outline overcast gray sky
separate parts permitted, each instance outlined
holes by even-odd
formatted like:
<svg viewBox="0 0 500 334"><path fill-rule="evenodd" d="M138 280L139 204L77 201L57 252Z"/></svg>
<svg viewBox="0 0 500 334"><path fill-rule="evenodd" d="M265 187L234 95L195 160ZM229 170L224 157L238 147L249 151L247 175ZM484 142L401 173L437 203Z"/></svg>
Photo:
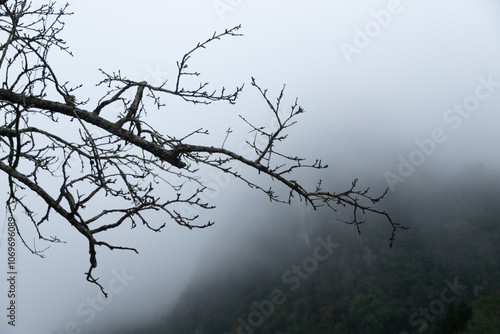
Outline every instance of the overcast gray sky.
<svg viewBox="0 0 500 334"><path fill-rule="evenodd" d="M214 145L221 144L228 126L236 131L228 144L237 147L248 135L237 115L241 114L267 125L271 119L266 106L249 84L251 75L275 97L283 84L287 84L285 102L291 105L296 96L305 110L283 150L312 158L322 157L332 167L319 176L328 180L339 174L351 176L365 172L380 180L390 179L394 191L403 186L403 181L423 167L435 165L448 172L466 162L480 162L499 167L500 81L500 5L494 0L398 1L277 1L213 0L170 1L151 0L135 1L87 1L69 1L74 15L68 18L64 35L75 57L52 59L60 76L74 84L84 83L79 95L91 98L91 107L104 92L94 86L101 78L98 68L111 72L119 70L130 78L155 83L174 77L177 61L199 41L203 41L215 32L241 24L243 37L223 39L193 57L192 66L217 88L223 84L228 88L246 82L246 87L236 106L217 104L207 107L194 107L173 99L167 100L167 107L154 115L167 130L188 132L202 126L211 130ZM240 222L242 230L252 225L252 211L241 198L250 198L257 208L272 215L288 208L269 206L264 195L254 194L232 181L214 200L219 208L205 217L219 222L208 230L190 231L172 224L159 234L139 228L117 233L114 238L138 249L138 254L100 249L97 275L105 286L115 291L109 300L103 300L97 287L85 281L84 273L88 267L88 247L71 229L55 221L51 230L69 243L51 246L43 260L31 255L19 245L18 327L7 326L3 310L0 325L0 333L64 333L76 328L85 333L123 319L132 322L146 319L171 303L184 288L198 263L199 252L214 238L231 237L243 209L249 221ZM6 268L6 251L4 243L0 252L0 268ZM8 288L3 278L0 282L0 293L3 297ZM0 200L5 201L6 192L0 194Z"/></svg>

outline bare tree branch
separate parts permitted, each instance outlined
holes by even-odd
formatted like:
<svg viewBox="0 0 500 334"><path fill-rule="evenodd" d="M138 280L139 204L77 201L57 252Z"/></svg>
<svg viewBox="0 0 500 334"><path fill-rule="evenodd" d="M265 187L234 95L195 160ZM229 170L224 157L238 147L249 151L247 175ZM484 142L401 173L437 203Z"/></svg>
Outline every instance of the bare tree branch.
<svg viewBox="0 0 500 334"><path fill-rule="evenodd" d="M295 197L316 209L324 205L333 210L342 207L352 208L352 219L343 222L356 225L359 232L366 213L383 216L392 227L391 246L397 230L407 228L392 220L387 213L375 206L388 192L374 197L368 190L359 190L355 179L350 188L342 192L322 191L320 180L315 189L308 189L296 179L296 170L328 168L319 159L309 162L304 158L284 153L287 130L297 123L296 117L305 112L296 99L289 109L283 110L284 85L273 105L267 91L251 79L251 84L262 97L277 125L273 130L250 122L247 117L240 116L255 138L246 143L253 153L243 156L225 147L232 131L229 127L221 147L209 146L198 138L208 136L208 130L199 128L179 137L160 131L148 116L147 109L152 107L163 110L163 98L177 98L196 104L223 102L234 104L244 85L228 91L224 88L212 89L207 82L201 82L193 88L183 88L183 77L199 77L199 72L187 70L190 58L217 40L240 35L238 26L213 35L187 52L177 64L178 71L171 88L167 80L159 85L129 79L119 71L110 73L100 70L104 78L95 88L102 96L95 106L87 106L89 98L80 94L80 84L72 85L58 77L57 68L47 60L53 50L72 55L59 35L64 27L62 19L69 14L65 7L56 12L54 5L42 5L38 8L31 8L32 4L21 0L0 3L0 75L4 76L0 91L0 106L3 112L3 122L0 126L0 170L8 177L9 195L6 204L10 213L20 210L28 217L40 239L49 242L64 242L56 236L44 237L43 228L54 221L64 221L77 230L88 242L90 265L85 278L105 290L92 273L98 264L96 246L138 252L135 248L112 244L97 237L128 224L133 229L139 224L155 232L161 231L169 221L191 229L210 227L214 222L197 224L198 212L215 208L202 196L209 189L203 180L200 166L205 166L230 176L264 193L274 202L290 204ZM122 108L118 117L107 110L112 105ZM43 256L36 247L31 247L22 239L25 245L35 254ZM271 180L284 192L265 186ZM255 171L258 177L242 171L239 166ZM181 210L185 206L195 209L191 214ZM155 213L155 224L146 217ZM17 226L21 236L27 227Z"/></svg>

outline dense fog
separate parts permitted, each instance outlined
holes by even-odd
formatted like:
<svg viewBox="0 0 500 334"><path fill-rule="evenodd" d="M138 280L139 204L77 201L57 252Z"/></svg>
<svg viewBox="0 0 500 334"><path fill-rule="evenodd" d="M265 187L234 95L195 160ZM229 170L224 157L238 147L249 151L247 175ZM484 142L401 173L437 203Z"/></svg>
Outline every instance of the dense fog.
<svg viewBox="0 0 500 334"><path fill-rule="evenodd" d="M70 1L70 12L63 35L75 57L61 55L51 60L63 79L84 86L79 92L89 98L89 105L94 105L103 93L94 85L101 80L99 69L124 72L128 77L157 83L176 76L176 62L197 44L218 32L242 24L242 37L223 38L195 55L191 65L214 88L246 85L236 105L220 104L197 106L169 97L163 109L149 112L159 128L180 136L201 127L211 131L206 145L221 145L230 126L232 132L224 147L235 150L253 136L238 114L268 127L273 118L266 103L249 82L253 75L274 102L285 83L283 107L288 109L296 100L306 111L288 131L288 137L279 148L282 152L310 159L323 159L329 169L301 171L293 176L312 190L321 178L324 190L345 191L357 177L361 188L370 187L375 195L390 187L385 199L378 203L397 219L406 219L405 207L413 214L433 215L433 205L426 202L442 189L444 197L454 193L448 188L454 177L473 180L457 189L486 190L500 169L498 126L500 119L500 21L500 6L494 1L357 1L318 1L311 3L296 1L142 1L101 2L91 1ZM28 224L27 242L41 249L50 246L43 259L31 254L19 244L18 319L15 328L7 324L3 297L0 333L110 333L163 326L170 311L186 306L186 295L194 301L212 282L251 273L254 265L256 277L279 273L267 279L272 283L307 249L316 246L318 233L338 233L370 254L365 245L367 234L378 252L391 251L388 240L392 232L386 222L368 214L360 237L355 226L345 225L335 219L349 219L350 210L341 208L336 212L325 208L315 211L296 198L293 205L270 204L267 196L238 181L221 178L203 170L205 181L217 184L218 190L211 199L216 209L200 213L200 220L217 222L211 228L189 230L171 223L159 234L140 227L109 232L109 239L138 249L138 253L100 248L97 275L104 286L114 291L106 300L98 288L84 279L88 264L88 246L72 228L55 219L46 232L56 234L67 243L50 245L36 239ZM392 251L422 237L413 229L398 231ZM342 251L344 262L359 255L357 246ZM1 268L6 268L5 234L0 253ZM2 201L7 198L6 178L1 177ZM477 174L494 175L485 182L472 176ZM0 294L5 295L8 281L1 279ZM261 182L267 186L275 184L262 175ZM22 228L24 215L20 211L16 216ZM412 220L400 222L411 227Z"/></svg>

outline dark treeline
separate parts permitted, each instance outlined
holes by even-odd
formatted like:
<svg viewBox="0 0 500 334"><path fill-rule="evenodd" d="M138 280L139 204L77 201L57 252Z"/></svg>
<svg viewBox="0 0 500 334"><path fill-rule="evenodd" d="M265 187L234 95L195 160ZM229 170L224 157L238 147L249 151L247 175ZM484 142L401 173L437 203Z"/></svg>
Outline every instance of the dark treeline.
<svg viewBox="0 0 500 334"><path fill-rule="evenodd" d="M333 217L315 213L316 221L307 236L291 233L298 225L290 223L290 231L269 234L261 233L253 239L249 240L212 271L199 273L179 300L173 312L141 332L186 334L261 333L339 333L346 334L469 333L500 333L500 173L479 165L464 167L461 172L449 177L438 177L430 173L412 176L398 191L388 195L385 204L395 219L412 228L400 232L392 249L388 247L390 232L385 223L370 216L362 228L362 236L358 235L354 226L332 223ZM213 255L208 250L205 256L208 262Z"/></svg>

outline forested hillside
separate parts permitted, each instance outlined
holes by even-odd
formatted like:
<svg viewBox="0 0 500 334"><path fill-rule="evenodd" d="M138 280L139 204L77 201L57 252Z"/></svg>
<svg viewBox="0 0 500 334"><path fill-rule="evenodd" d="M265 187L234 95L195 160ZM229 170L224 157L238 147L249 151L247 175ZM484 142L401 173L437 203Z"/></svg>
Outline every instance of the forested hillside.
<svg viewBox="0 0 500 334"><path fill-rule="evenodd" d="M247 241L244 252L238 251L222 265L210 273L199 272L178 302L173 313L147 329L148 333L204 334L243 333L340 333L344 334L469 333L500 333L500 174L481 166L469 166L454 176L437 178L431 174L415 176L396 193L389 194L386 201L387 208L397 220L412 228L398 233L394 248L389 248L387 225L370 217L362 229L362 236L358 235L354 226L334 222L334 217L317 214L318 220L306 243L303 236L290 237L290 233L275 234ZM214 253L208 250L204 257L208 260Z"/></svg>

